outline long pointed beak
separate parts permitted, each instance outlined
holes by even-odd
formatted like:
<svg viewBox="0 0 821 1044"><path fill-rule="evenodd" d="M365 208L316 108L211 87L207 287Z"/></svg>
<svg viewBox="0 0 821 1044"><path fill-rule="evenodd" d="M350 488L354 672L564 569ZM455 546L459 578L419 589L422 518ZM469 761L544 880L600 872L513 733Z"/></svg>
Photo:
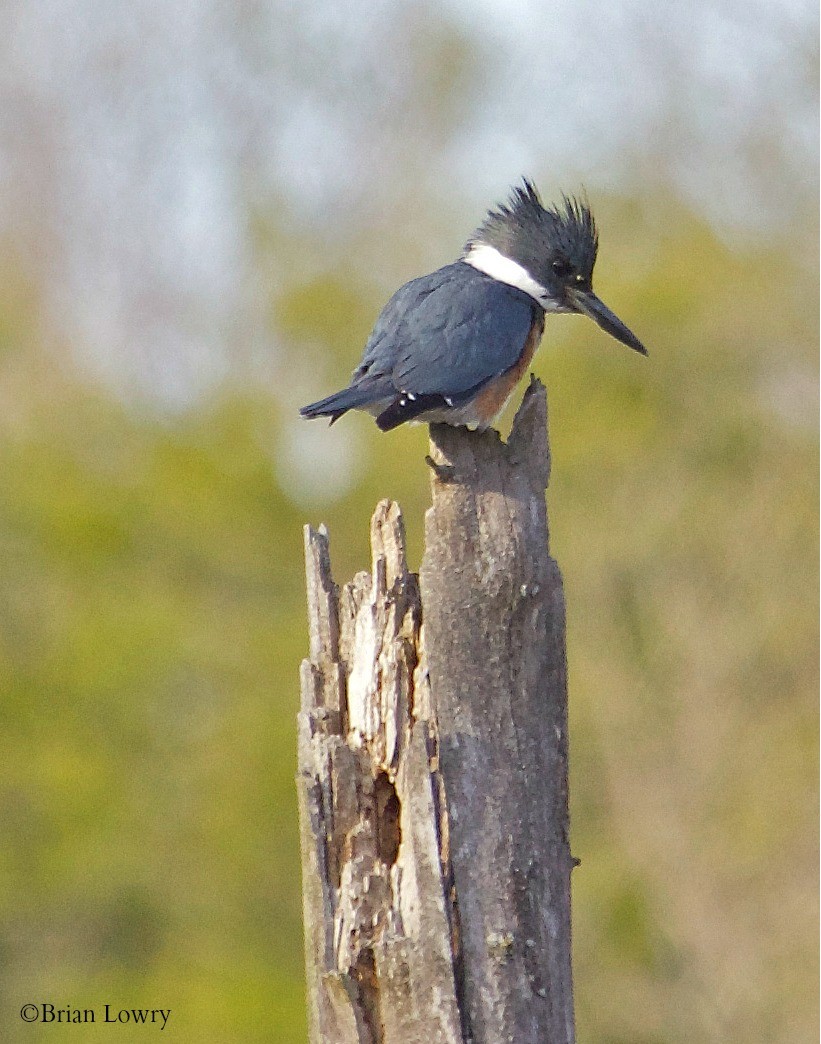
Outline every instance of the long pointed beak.
<svg viewBox="0 0 821 1044"><path fill-rule="evenodd" d="M590 318L605 331L617 340L647 357L647 350L634 334L628 328L592 291L577 289L571 286L568 290L568 296L573 307Z"/></svg>

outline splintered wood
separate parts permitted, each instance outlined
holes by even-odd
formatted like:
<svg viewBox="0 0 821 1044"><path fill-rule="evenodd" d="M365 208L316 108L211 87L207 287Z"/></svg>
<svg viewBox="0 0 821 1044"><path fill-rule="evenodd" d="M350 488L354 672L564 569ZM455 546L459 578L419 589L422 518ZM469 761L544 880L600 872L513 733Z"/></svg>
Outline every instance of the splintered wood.
<svg viewBox="0 0 821 1044"><path fill-rule="evenodd" d="M305 528L312 658L303 664L299 751L305 918L312 1042L326 1044L386 1044L390 1042L462 1044L454 980L446 853L442 851L439 828L441 785L436 768L437 744L420 641L421 606L417 577L407 571L402 521L398 506L386 501L378 505L370 527L374 566L338 591L331 577L327 533Z"/></svg>
<svg viewBox="0 0 821 1044"><path fill-rule="evenodd" d="M396 503L380 502L371 522L372 568L339 589L332 580L327 532L306 527L305 539L311 658L303 663L298 745L305 935L311 1044L568 1044L574 1040L570 946L570 853L568 841L566 681L563 592L558 569L548 553L544 494L549 474L544 388L532 381L506 444L495 434L442 427L431 428L432 507L426 518L426 550L420 578L408 571L401 514Z"/></svg>

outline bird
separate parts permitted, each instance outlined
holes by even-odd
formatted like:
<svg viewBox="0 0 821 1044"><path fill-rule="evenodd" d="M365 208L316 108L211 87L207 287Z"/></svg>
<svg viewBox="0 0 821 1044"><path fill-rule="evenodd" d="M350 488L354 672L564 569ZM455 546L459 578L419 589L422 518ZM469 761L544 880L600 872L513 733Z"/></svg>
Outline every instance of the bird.
<svg viewBox="0 0 821 1044"><path fill-rule="evenodd" d="M380 313L349 386L299 410L303 418L329 417L331 425L351 409L371 413L382 432L391 430L406 422L444 423L484 430L493 424L528 367L543 334L547 314L578 313L587 316L618 341L645 356L648 352L636 336L593 292L592 278L598 250L598 231L587 199L562 195L560 204L544 206L533 181L523 177L504 203L491 207L455 262L406 283L396 291Z"/></svg>

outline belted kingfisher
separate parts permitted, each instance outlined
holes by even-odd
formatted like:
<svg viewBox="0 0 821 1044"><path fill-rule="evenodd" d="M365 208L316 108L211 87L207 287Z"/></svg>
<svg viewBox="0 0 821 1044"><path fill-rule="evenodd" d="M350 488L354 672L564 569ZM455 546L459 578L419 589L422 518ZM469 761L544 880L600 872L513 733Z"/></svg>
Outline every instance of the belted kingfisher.
<svg viewBox="0 0 821 1044"><path fill-rule="evenodd" d="M588 203L564 196L560 205L544 207L535 186L525 178L511 193L509 201L490 210L457 261L405 284L391 298L379 316L349 387L301 409L303 418L330 417L332 424L351 408L373 413L379 428L386 432L409 420L487 428L503 408L531 360L543 333L546 313L569 312L584 313L617 340L646 356L647 351L638 339L592 291L592 278L599 238Z"/></svg>

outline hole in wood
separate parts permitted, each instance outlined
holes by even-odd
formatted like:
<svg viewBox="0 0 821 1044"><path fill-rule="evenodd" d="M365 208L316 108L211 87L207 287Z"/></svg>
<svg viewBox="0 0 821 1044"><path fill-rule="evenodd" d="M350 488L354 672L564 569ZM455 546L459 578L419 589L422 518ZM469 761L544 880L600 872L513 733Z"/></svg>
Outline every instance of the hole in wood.
<svg viewBox="0 0 821 1044"><path fill-rule="evenodd" d="M386 773L382 772L376 777L374 786L376 802L377 820L376 829L379 858L388 868L396 862L401 839L400 814L401 806L396 790Z"/></svg>

